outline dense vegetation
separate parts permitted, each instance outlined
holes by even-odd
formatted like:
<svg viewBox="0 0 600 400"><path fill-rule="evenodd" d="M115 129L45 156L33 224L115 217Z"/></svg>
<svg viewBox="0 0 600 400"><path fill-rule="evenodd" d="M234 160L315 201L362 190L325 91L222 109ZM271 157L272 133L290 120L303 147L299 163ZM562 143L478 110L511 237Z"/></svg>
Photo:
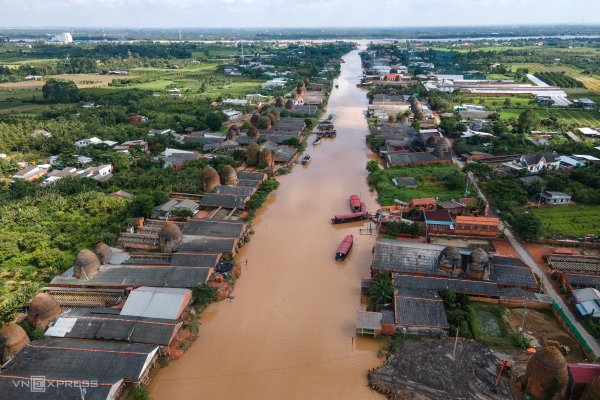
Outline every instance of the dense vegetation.
<svg viewBox="0 0 600 400"><path fill-rule="evenodd" d="M584 87L583 83L576 80L568 76L563 72L539 72L534 75L544 82L552 86L557 86L563 88L580 88Z"/></svg>

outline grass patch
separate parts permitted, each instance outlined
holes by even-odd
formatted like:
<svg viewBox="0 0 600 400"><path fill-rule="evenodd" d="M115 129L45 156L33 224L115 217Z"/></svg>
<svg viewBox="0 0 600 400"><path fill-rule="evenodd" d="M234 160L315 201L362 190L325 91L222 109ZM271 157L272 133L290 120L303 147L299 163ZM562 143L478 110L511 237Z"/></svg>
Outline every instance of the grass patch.
<svg viewBox="0 0 600 400"><path fill-rule="evenodd" d="M446 163L421 166L394 167L377 171L369 176L369 185L378 192L378 200L380 205L385 206L393 205L395 199L407 202L416 198L438 198L438 201L447 201L464 197L466 183L462 182L463 184L459 187L451 189L445 186L423 186L428 183L441 182L442 174L453 174L457 173L461 174L458 166L453 163ZM395 186L391 179L400 177L414 177L419 183L419 188L402 188ZM422 180L422 176L438 176L438 180Z"/></svg>
<svg viewBox="0 0 600 400"><path fill-rule="evenodd" d="M558 233L574 237L582 237L586 234L595 233L600 229L600 205L576 205L572 206L560 206L545 208L530 208L527 210L541 219L543 228L546 235Z"/></svg>
<svg viewBox="0 0 600 400"><path fill-rule="evenodd" d="M503 351L514 351L523 349L530 346L529 341L525 335L519 332L513 330L505 316L507 312L507 307L491 304L476 302L471 302L470 308L474 314L471 319L471 328L475 337L475 340L490 348L499 348Z"/></svg>
<svg viewBox="0 0 600 400"><path fill-rule="evenodd" d="M520 114L526 111L526 109L502 109L501 114L501 119L508 119L512 117L517 118L521 115ZM547 111L543 109L534 109L533 111L538 114L541 118L549 118L549 115Z"/></svg>

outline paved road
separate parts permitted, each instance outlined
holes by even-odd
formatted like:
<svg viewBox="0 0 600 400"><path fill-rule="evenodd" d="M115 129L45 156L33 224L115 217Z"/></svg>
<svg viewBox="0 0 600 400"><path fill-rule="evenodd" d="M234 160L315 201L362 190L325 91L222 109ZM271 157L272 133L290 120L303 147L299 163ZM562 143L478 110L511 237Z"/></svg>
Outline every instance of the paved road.
<svg viewBox="0 0 600 400"><path fill-rule="evenodd" d="M600 345L597 340L590 335L581 325L570 310L564 305L564 297L557 293L552 285L548 284L544 286L546 294L550 295L562 308L565 313L574 325L579 331L598 357L600 357ZM506 227L503 231L517 252L525 263L531 267L534 272L547 281L548 277L541 269L535 261L521 244L518 240L516 240L511 231ZM474 178L473 174L469 172L469 178L482 198L490 205L490 213L496 214L495 209L479 188L477 183ZM453 161L462 168L464 164L454 156Z"/></svg>

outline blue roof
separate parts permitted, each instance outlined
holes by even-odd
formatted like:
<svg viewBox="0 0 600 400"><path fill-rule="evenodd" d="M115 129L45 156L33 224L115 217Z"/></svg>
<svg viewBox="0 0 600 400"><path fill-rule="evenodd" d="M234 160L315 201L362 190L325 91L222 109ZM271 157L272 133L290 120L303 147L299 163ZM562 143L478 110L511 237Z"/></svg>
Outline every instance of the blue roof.
<svg viewBox="0 0 600 400"><path fill-rule="evenodd" d="M588 314L584 307L580 304L575 304L576 307L579 312L582 316L587 316Z"/></svg>

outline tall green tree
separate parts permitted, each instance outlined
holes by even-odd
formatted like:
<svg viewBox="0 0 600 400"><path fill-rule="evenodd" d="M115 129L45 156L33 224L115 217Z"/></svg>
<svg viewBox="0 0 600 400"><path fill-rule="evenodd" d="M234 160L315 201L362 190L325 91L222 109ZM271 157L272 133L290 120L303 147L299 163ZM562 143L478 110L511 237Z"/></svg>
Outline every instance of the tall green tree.
<svg viewBox="0 0 600 400"><path fill-rule="evenodd" d="M518 119L518 128L520 133L529 133L534 130L535 130L539 127L541 120L540 116L531 109L527 109L525 112L521 113Z"/></svg>
<svg viewBox="0 0 600 400"><path fill-rule="evenodd" d="M520 236L529 239L537 239L543 235L543 229L541 220L537 216L532 213L516 213L513 220L512 225L513 231Z"/></svg>

